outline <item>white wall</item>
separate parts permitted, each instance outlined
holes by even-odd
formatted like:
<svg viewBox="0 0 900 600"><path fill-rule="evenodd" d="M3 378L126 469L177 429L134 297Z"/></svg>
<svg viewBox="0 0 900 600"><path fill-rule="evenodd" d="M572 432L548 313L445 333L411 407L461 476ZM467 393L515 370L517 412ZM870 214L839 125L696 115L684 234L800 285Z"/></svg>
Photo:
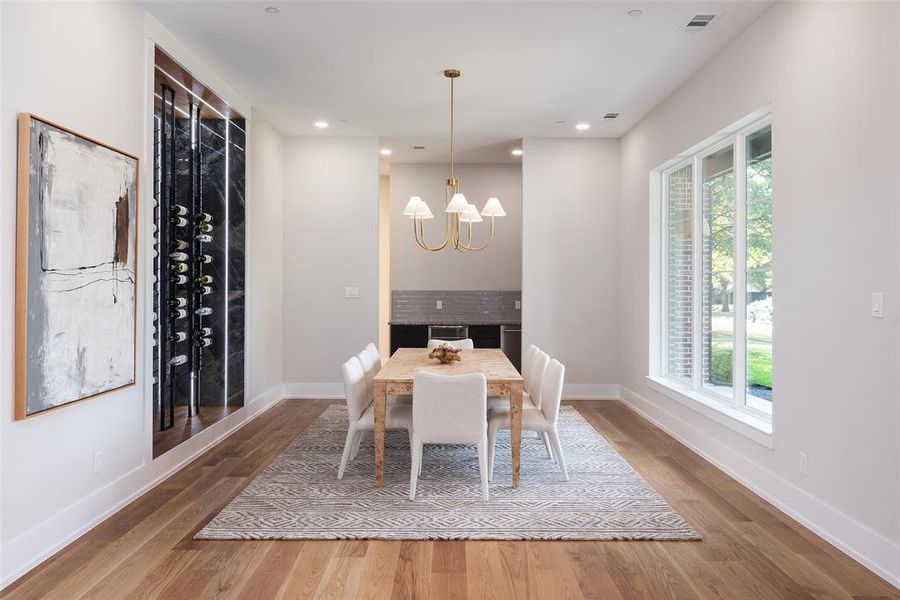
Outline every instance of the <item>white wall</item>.
<svg viewBox="0 0 900 600"><path fill-rule="evenodd" d="M0 101L0 383L0 549L0 588L128 502L278 398L280 390L280 370L257 372L257 349L277 367L281 348L262 350L264 338L279 328L265 313L279 302L248 290L247 340L249 380L247 406L156 460L152 460L152 406L146 369L149 365L150 234L152 221L150 114L149 94L152 77L152 39L158 40L201 79L248 116L250 106L204 66L200 60L132 3L4 3L0 3L2 82ZM16 114L30 111L140 156L141 162L138 313L137 385L21 421L13 421L15 224ZM279 294L277 280L282 273L259 268L273 257L257 254L262 249L278 249L266 229L280 222L279 188L262 185L265 172L253 177L260 164L255 154L277 158L279 142L269 127L256 134L251 121L250 166L248 280L261 291ZM93 452L101 451L102 472L92 475ZM256 193L265 195L264 205L257 214Z"/></svg>
<svg viewBox="0 0 900 600"><path fill-rule="evenodd" d="M898 3L778 3L624 137L622 144L621 270L623 393L630 403L724 468L870 565L900 581L900 406L898 332L898 245L900 214L900 92L899 88ZM774 452L647 388L644 378L648 369L648 289L649 173L652 168L768 103L773 106L775 303L777 318L774 325ZM884 291L887 306L884 320L869 316L872 291ZM799 474L800 451L808 453L809 475Z"/></svg>
<svg viewBox="0 0 900 600"><path fill-rule="evenodd" d="M616 394L608 385L619 383L619 259L618 242L619 140L579 139L547 139L527 138L523 144L523 265L522 294L523 342L536 344L566 365L566 397L602 397Z"/></svg>
<svg viewBox="0 0 900 600"><path fill-rule="evenodd" d="M252 259L253 268L248 270L247 279L248 308L247 313L247 330L253 332L245 341L245 355L248 361L246 397L253 398L282 383L283 365L283 304L284 294L283 275L284 239L283 233L284 197L284 155L283 138L257 111L253 111L250 144L250 196L253 202L249 216L248 254Z"/></svg>
<svg viewBox="0 0 900 600"><path fill-rule="evenodd" d="M318 397L340 394L340 365L351 355L358 352L368 343L378 339L378 225L379 159L377 138L333 137L287 137L285 144L284 279L284 379L289 395ZM360 298L344 298L345 287L359 287Z"/></svg>
<svg viewBox="0 0 900 600"><path fill-rule="evenodd" d="M493 243L485 251L462 253L452 250L425 252L415 242L410 219L401 214L411 195L419 195L428 203L436 218L425 223L426 242L433 246L438 245L444 237L444 185L448 175L447 164L400 164L391 164L390 186L391 198L390 216L391 224L391 290L520 290L522 270L522 168L517 164L457 165L455 172L467 200L481 209L489 197L499 197L507 217L497 218ZM473 245L482 245L489 238L489 222L474 225L475 238Z"/></svg>

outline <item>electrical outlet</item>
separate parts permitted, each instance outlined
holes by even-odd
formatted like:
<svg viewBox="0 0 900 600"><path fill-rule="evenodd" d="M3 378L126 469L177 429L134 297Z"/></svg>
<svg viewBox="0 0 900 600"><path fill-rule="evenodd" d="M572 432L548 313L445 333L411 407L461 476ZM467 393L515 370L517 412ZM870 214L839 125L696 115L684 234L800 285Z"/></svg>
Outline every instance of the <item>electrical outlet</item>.
<svg viewBox="0 0 900 600"><path fill-rule="evenodd" d="M101 451L97 450L93 452L92 471L94 475L99 474L102 470L102 455Z"/></svg>
<svg viewBox="0 0 900 600"><path fill-rule="evenodd" d="M872 292L872 304L871 313L872 317L877 318L884 318L883 305L883 292Z"/></svg>
<svg viewBox="0 0 900 600"><path fill-rule="evenodd" d="M516 300L515 303L515 309L517 310L521 310L521 302L520 300Z"/></svg>
<svg viewBox="0 0 900 600"><path fill-rule="evenodd" d="M806 452L800 452L799 457L799 470L802 475L807 475L808 471L808 460Z"/></svg>
<svg viewBox="0 0 900 600"><path fill-rule="evenodd" d="M345 298L360 298L360 292L358 287L345 287Z"/></svg>
<svg viewBox="0 0 900 600"><path fill-rule="evenodd" d="M443 306L443 304L442 300L437 300L436 303L436 309L438 310L442 310Z"/></svg>

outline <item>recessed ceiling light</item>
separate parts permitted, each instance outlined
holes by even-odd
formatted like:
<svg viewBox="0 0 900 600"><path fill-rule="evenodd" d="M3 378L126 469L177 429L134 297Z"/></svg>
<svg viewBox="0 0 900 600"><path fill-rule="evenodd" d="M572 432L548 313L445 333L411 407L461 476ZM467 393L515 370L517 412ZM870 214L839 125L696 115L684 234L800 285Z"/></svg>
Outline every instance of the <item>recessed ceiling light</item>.
<svg viewBox="0 0 900 600"><path fill-rule="evenodd" d="M630 9L627 14L630 16L635 17L639 17L643 15L643 11L640 9Z"/></svg>
<svg viewBox="0 0 900 600"><path fill-rule="evenodd" d="M566 124L565 123L567 122L564 120L558 120L554 122L558 125Z"/></svg>
<svg viewBox="0 0 900 600"><path fill-rule="evenodd" d="M590 129L590 124L585 122L580 122L575 125L576 130L583 131Z"/></svg>
<svg viewBox="0 0 900 600"><path fill-rule="evenodd" d="M383 148L379 151L382 156L389 156L392 154L392 150L388 148Z"/></svg>
<svg viewBox="0 0 900 600"><path fill-rule="evenodd" d="M320 129L324 129L329 127L329 123L326 121L319 120L321 121L316 121L314 124L315 127Z"/></svg>
<svg viewBox="0 0 900 600"><path fill-rule="evenodd" d="M522 156L523 154L523 150L521 149L513 149L510 153L514 156Z"/></svg>
<svg viewBox="0 0 900 600"><path fill-rule="evenodd" d="M264 11L269 14L274 15L281 13L279 8L273 6L269 6L269 7L264 8Z"/></svg>

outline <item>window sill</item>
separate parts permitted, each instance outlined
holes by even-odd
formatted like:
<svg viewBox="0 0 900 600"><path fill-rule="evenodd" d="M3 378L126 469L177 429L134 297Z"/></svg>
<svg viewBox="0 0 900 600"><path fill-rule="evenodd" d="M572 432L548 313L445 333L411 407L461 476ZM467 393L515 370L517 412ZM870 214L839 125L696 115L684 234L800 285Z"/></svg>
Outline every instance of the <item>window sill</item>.
<svg viewBox="0 0 900 600"><path fill-rule="evenodd" d="M774 449L774 440L772 424L768 421L717 401L710 397L686 388L671 380L657 376L647 376L648 385L652 389L664 395L730 429L770 449Z"/></svg>

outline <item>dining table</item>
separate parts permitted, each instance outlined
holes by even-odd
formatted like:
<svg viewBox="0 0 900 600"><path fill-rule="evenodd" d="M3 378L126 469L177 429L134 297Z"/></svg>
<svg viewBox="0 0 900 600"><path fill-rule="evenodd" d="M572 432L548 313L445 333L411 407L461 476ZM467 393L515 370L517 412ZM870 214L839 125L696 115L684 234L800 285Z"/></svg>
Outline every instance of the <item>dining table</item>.
<svg viewBox="0 0 900 600"><path fill-rule="evenodd" d="M375 461L375 485L380 488L383 483L385 422L386 402L389 395L413 395L413 407L415 403L413 385L415 373L422 370L443 375L460 375L476 373L483 373L487 381L487 396L506 397L510 403L511 433L512 486L519 487L520 475L521 435L524 382L523 378L501 349L464 349L459 352L460 360L444 364L428 357L429 350L422 348L399 348L384 364L373 380Z"/></svg>

